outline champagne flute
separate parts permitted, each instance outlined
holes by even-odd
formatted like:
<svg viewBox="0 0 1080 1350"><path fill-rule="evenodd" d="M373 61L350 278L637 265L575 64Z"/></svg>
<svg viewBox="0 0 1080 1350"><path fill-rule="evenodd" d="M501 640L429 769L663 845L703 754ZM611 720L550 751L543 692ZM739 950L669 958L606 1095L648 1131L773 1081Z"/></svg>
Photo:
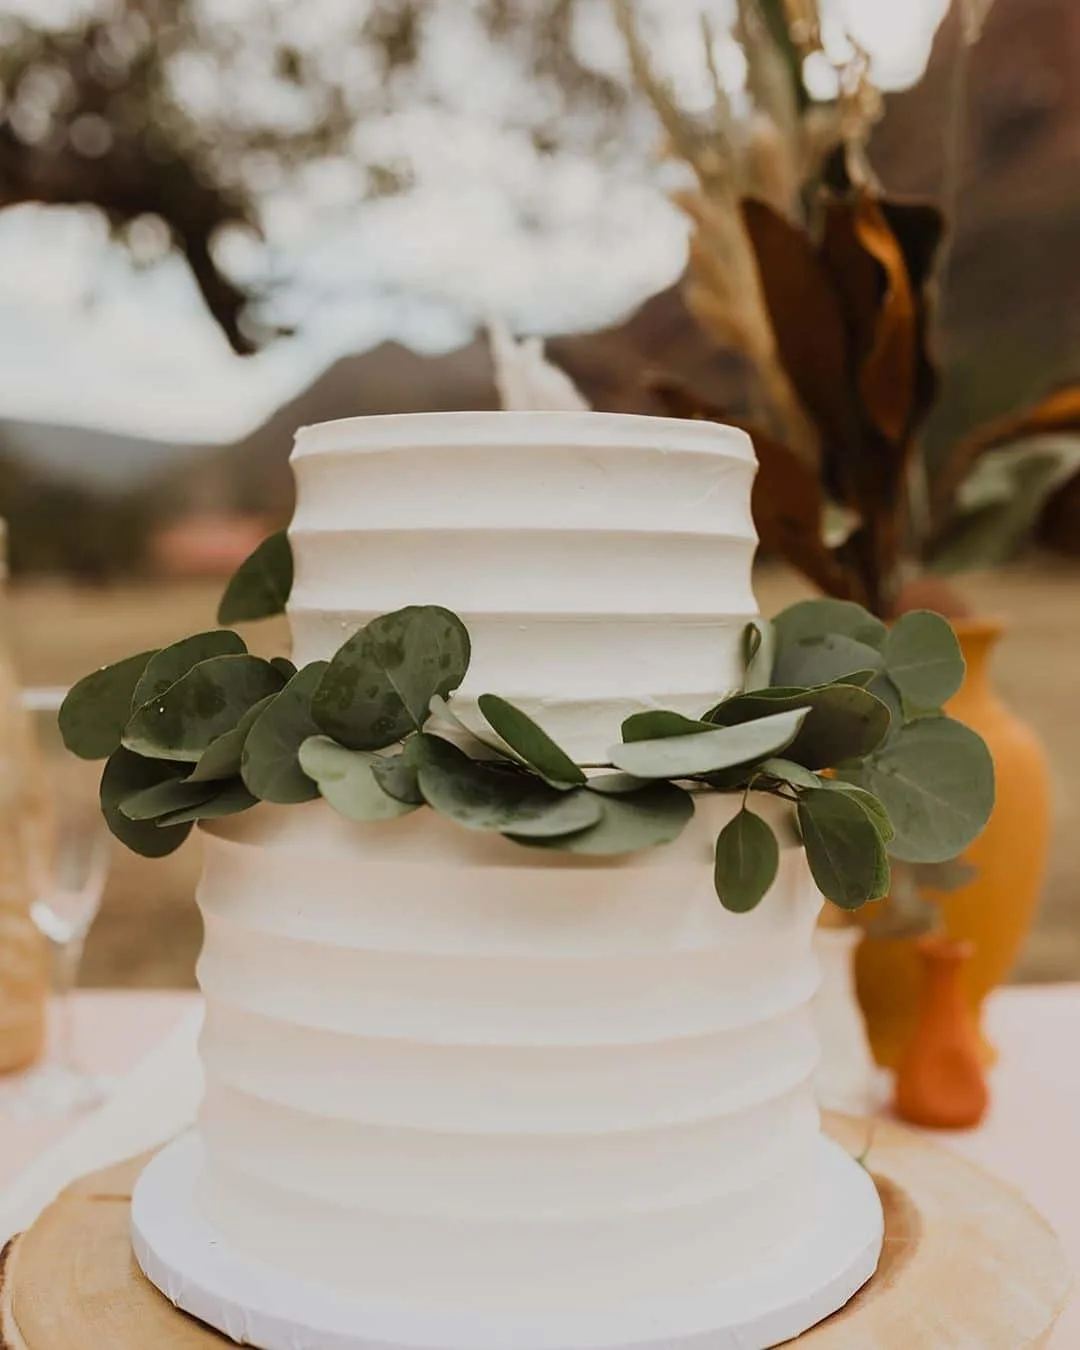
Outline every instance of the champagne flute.
<svg viewBox="0 0 1080 1350"><path fill-rule="evenodd" d="M24 1076L9 1110L20 1115L56 1115L95 1105L103 1099L108 1080L84 1072L79 1066L75 1034L75 1003L72 995L88 932L99 909L109 866L110 841L98 804L95 769L66 751L56 722L65 689L33 688L22 691L21 701L28 716L37 751L37 782L28 784L28 806L23 834L32 894L31 919L49 945L52 961L53 1012L49 1053L43 1065Z"/></svg>

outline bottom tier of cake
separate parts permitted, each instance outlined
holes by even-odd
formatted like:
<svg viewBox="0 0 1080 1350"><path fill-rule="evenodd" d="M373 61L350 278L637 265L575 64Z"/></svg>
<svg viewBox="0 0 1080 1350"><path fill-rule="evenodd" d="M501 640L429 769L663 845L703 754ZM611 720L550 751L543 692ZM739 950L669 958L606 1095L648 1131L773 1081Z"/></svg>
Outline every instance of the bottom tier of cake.
<svg viewBox="0 0 1080 1350"><path fill-rule="evenodd" d="M748 916L725 912L711 888L712 842L740 800L708 794L677 844L610 861L530 849L456 828L427 811L373 827L348 823L323 805L258 810L208 828L200 901L207 933L198 973L208 1009L200 1047L208 1086L183 1184L209 1243L332 1306L351 1308L352 1346L376 1342L473 1350L606 1345L711 1331L711 1347L773 1344L770 1339L716 1340L718 1326L746 1322L744 1294L763 1315L783 1312L781 1340L837 1306L872 1272L881 1208L863 1171L822 1140L810 1086L817 1055L810 1005L818 978L811 941L820 901L792 831L771 894ZM161 1257L161 1233L145 1231L144 1249Z"/></svg>

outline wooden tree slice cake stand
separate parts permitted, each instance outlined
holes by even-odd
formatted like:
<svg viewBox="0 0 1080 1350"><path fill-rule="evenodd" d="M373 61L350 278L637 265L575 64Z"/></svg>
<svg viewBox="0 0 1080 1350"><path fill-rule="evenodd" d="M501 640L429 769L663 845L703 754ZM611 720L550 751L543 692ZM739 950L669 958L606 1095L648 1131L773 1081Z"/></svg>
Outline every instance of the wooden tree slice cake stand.
<svg viewBox="0 0 1080 1350"><path fill-rule="evenodd" d="M844 1309L788 1345L803 1350L1031 1350L1045 1346L1069 1292L1070 1274L1053 1231L1019 1195L967 1161L898 1126L884 1122L877 1127L868 1161L884 1204L887 1234L878 1274ZM146 1156L93 1174L70 1186L25 1233L10 1242L0 1258L0 1349L13 1350L219 1350L233 1343L178 1311L142 1276L131 1255L128 1231L131 1192ZM862 1152L867 1140L867 1122L830 1116L827 1131L854 1155Z"/></svg>

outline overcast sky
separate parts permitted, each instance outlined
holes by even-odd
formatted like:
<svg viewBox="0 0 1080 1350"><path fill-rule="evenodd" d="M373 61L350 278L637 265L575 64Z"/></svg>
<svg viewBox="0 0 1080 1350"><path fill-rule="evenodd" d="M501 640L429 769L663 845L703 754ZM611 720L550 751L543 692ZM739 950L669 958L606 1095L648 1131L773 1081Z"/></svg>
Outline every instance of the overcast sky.
<svg viewBox="0 0 1080 1350"><path fill-rule="evenodd" d="M530 191L530 163L493 134L481 109L463 107L451 134L423 108L402 119L393 128L416 162L418 188L409 195L344 212L278 202L270 222L278 270L291 277L304 322L298 337L279 341L253 359L233 356L204 310L184 265L175 257L138 273L92 213L19 207L0 213L0 416L87 424L179 442L232 439L258 423L338 356L392 337L424 350L442 350L467 338L473 317L497 308L518 331L555 332L602 325L676 277L683 266L686 228L656 188L627 177L603 177L589 161L566 159L545 174L543 189L550 228L539 236L520 229L517 206ZM830 0L827 10L874 54L876 78L887 88L912 83L922 69L947 0ZM0 0L0 11L63 17L75 0ZM663 0L667 14L695 0ZM328 180L322 190L332 205L335 184ZM476 68L459 63L476 88ZM677 44L667 60L679 64Z"/></svg>

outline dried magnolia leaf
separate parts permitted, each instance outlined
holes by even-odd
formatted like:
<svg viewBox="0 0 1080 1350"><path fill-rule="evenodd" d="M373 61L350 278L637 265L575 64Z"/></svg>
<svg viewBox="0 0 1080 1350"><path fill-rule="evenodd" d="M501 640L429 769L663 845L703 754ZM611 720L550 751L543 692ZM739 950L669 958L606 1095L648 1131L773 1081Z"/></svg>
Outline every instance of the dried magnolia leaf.
<svg viewBox="0 0 1080 1350"><path fill-rule="evenodd" d="M944 232L944 216L937 206L926 202L898 202L883 198L878 201L879 208L903 253L916 310L916 334L913 397L908 433L912 434L920 427L937 397L939 385L938 369L931 350L931 332L935 295L935 270Z"/></svg>
<svg viewBox="0 0 1080 1350"><path fill-rule="evenodd" d="M848 330L856 389L853 393L863 411L862 433L855 447L832 441L830 489L858 513L860 525L837 551L846 564L858 572L867 598L876 612L888 612L898 577L903 543L905 488L914 450L914 434L936 390L936 373L927 350L930 276L940 232L941 214L920 204L898 207L861 190L834 201L826 207L821 254L837 289Z"/></svg>
<svg viewBox="0 0 1080 1350"><path fill-rule="evenodd" d="M827 595L842 599L859 599L856 580L840 563L837 554L825 543L824 500L818 474L786 446L758 430L747 428L753 439L759 466L752 493L752 510L762 547L784 557Z"/></svg>
<svg viewBox="0 0 1080 1350"><path fill-rule="evenodd" d="M1080 382L1062 387L1035 405L983 425L957 443L952 449L933 487L935 511L939 519L947 517L957 492L974 464L984 453L1016 441L1047 433L1080 430Z"/></svg>
<svg viewBox="0 0 1080 1350"><path fill-rule="evenodd" d="M842 298L858 369L861 402L872 423L889 441L908 450L907 444L936 392L936 373L926 348L930 304L927 293L941 228L941 216L935 209L917 205L888 203L861 191L853 197L830 203L826 209L821 252Z"/></svg>
<svg viewBox="0 0 1080 1350"><path fill-rule="evenodd" d="M854 231L861 246L881 267L885 280L872 346L859 367L859 389L864 408L879 430L891 441L900 445L908 435L914 390L915 343L917 338L915 302L901 248L879 209L868 195L861 194L853 218Z"/></svg>
<svg viewBox="0 0 1080 1350"><path fill-rule="evenodd" d="M847 334L838 296L831 278L806 232L784 219L764 203L748 198L742 202L743 219L753 247L760 281L782 365L799 398L819 430L822 443L831 449L845 447L854 454L858 446L858 432L850 395L848 373L849 355Z"/></svg>

